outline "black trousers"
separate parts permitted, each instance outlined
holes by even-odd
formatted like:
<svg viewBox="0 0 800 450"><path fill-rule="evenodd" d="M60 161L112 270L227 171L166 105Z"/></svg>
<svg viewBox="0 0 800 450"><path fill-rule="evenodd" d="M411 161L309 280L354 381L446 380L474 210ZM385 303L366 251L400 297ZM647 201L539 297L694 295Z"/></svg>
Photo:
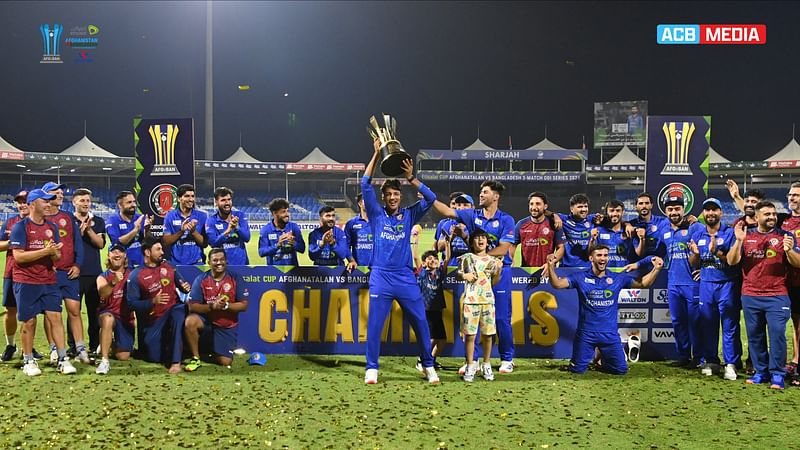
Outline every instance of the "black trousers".
<svg viewBox="0 0 800 450"><path fill-rule="evenodd" d="M87 350L91 352L95 350L99 344L99 334L100 328L98 318L98 309L100 300L96 285L96 280L97 276L93 275L79 277L79 294L85 303L88 322L87 327L85 327L88 339L88 343ZM68 324L67 328L68 338L68 345L70 349L75 350L75 341L71 329Z"/></svg>

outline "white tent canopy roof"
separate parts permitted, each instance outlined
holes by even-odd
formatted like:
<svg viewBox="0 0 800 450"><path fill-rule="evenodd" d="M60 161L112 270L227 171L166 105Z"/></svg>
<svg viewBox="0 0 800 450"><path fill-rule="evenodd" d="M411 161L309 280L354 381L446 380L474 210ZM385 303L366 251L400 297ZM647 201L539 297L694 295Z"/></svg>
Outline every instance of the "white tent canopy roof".
<svg viewBox="0 0 800 450"><path fill-rule="evenodd" d="M224 160L224 162L230 162L253 163L260 163L264 162L255 158L248 154L244 148L240 146L231 156Z"/></svg>
<svg viewBox="0 0 800 450"><path fill-rule="evenodd" d="M530 150L565 150L565 148L553 142L546 138L545 138L536 144L528 148Z"/></svg>
<svg viewBox="0 0 800 450"><path fill-rule="evenodd" d="M482 142L478 137L474 142L464 149L465 150L496 150L483 142Z"/></svg>
<svg viewBox="0 0 800 450"><path fill-rule="evenodd" d="M341 164L337 161L336 161L323 152L319 147L316 147L302 159L297 162L299 164Z"/></svg>
<svg viewBox="0 0 800 450"><path fill-rule="evenodd" d="M800 145L793 137L792 140L782 149L776 153L772 156L766 159L765 161L800 161Z"/></svg>
<svg viewBox="0 0 800 450"><path fill-rule="evenodd" d="M646 161L644 161L632 152L626 144L618 153L603 165L644 165Z"/></svg>
<svg viewBox="0 0 800 450"><path fill-rule="evenodd" d="M709 147L709 162L713 164L718 163L727 163L731 162L731 161L721 155L710 146Z"/></svg>
<svg viewBox="0 0 800 450"><path fill-rule="evenodd" d="M22 153L22 150L19 149L14 146L7 141L1 136L0 137L0 151L10 152L14 153L18 153L16 152Z"/></svg>
<svg viewBox="0 0 800 450"><path fill-rule="evenodd" d="M93 142L86 136L85 136L74 144L61 152L60 155L75 156L104 157L111 158L117 158L118 156L104 149Z"/></svg>

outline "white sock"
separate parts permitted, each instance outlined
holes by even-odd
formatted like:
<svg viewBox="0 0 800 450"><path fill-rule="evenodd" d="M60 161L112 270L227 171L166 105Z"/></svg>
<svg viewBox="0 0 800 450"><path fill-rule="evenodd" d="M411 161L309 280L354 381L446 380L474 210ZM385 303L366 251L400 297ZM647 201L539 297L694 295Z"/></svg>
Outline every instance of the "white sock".
<svg viewBox="0 0 800 450"><path fill-rule="evenodd" d="M14 335L7 335L5 336L6 340L8 346L9 345L13 346L14 344Z"/></svg>

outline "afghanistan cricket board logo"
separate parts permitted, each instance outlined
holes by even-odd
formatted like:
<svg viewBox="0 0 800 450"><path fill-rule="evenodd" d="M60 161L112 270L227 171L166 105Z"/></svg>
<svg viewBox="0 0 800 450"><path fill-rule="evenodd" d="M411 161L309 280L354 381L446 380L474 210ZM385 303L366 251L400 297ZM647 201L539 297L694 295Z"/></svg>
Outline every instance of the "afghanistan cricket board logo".
<svg viewBox="0 0 800 450"><path fill-rule="evenodd" d="M684 202L684 211L688 212L693 208L694 200L694 195L691 189L686 185L682 183L671 183L664 186L660 191L658 195L658 207L662 214L666 215L663 204L669 197L678 196L682 197Z"/></svg>
<svg viewBox="0 0 800 450"><path fill-rule="evenodd" d="M175 146L180 129L177 124L154 124L149 127L148 131L153 144L154 156L154 163L151 176L167 176L180 175L175 160Z"/></svg>
<svg viewBox="0 0 800 450"><path fill-rule="evenodd" d="M171 184L165 183L157 186L152 190L148 197L150 209L156 214L162 218L171 210L176 208L177 204L177 188Z"/></svg>
<svg viewBox="0 0 800 450"><path fill-rule="evenodd" d="M662 128L666 142L666 162L660 175L674 175L691 176L692 172L688 162L689 156L690 143L695 130L695 125L691 122L665 122Z"/></svg>

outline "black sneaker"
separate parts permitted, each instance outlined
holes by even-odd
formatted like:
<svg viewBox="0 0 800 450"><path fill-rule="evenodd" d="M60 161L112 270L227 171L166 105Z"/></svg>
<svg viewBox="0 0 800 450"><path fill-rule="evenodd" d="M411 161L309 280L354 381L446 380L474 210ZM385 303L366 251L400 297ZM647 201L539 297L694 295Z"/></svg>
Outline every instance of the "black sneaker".
<svg viewBox="0 0 800 450"><path fill-rule="evenodd" d="M34 360L38 361L43 359L45 357L41 354L34 348L33 350L32 348L32 355Z"/></svg>
<svg viewBox="0 0 800 450"><path fill-rule="evenodd" d="M18 348L14 345L6 345L5 349L0 357L0 360L4 361L10 361L13 357L17 349Z"/></svg>

